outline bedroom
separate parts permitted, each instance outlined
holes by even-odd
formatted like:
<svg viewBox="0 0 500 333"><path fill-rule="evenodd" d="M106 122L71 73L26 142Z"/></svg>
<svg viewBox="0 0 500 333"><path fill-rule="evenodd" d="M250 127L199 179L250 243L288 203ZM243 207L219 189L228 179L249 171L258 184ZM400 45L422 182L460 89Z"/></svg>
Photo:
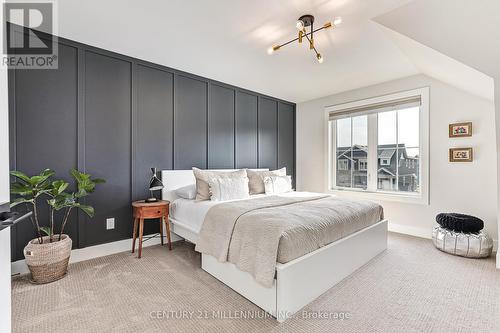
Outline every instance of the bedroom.
<svg viewBox="0 0 500 333"><path fill-rule="evenodd" d="M0 331L250 331L387 332L500 331L500 269L498 214L498 188L499 90L494 80L500 79L497 13L500 7L496 1L461 1L356 0L244 2L159 1L141 2L69 1L3 2L4 47L1 74L0 210L2 214Z"/></svg>

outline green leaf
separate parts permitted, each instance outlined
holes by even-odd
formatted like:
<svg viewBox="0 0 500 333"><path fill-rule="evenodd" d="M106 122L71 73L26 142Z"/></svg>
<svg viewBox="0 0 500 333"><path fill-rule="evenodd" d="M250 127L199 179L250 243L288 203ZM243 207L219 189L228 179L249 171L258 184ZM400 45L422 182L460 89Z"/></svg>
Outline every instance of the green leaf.
<svg viewBox="0 0 500 333"><path fill-rule="evenodd" d="M80 203L77 207L87 214L89 217L93 217L94 215L94 208L90 206L84 205L80 205Z"/></svg>
<svg viewBox="0 0 500 333"><path fill-rule="evenodd" d="M48 236L51 236L52 235L52 231L51 228L47 227L40 227L39 229Z"/></svg>
<svg viewBox="0 0 500 333"><path fill-rule="evenodd" d="M57 211L67 207L74 207L76 202L76 200L74 194L71 194L64 192L61 193L55 196L50 200L48 200L48 204L50 205Z"/></svg>
<svg viewBox="0 0 500 333"><path fill-rule="evenodd" d="M23 203L32 203L32 200L30 199L24 198L20 197L22 198L18 198L11 202L10 205L11 208Z"/></svg>
<svg viewBox="0 0 500 333"><path fill-rule="evenodd" d="M83 176L84 174L75 169L72 169L70 172L70 173L74 179L78 182L82 181L83 180Z"/></svg>
<svg viewBox="0 0 500 333"><path fill-rule="evenodd" d="M77 183L77 192L75 196L78 198L84 197L95 190L95 185L106 182L102 179L96 178L98 179L92 179L90 174L83 173L78 171L79 170L72 169L70 173Z"/></svg>
<svg viewBox="0 0 500 333"><path fill-rule="evenodd" d="M37 175L30 178L30 184L34 186L43 186L46 181L47 181L50 176L41 176Z"/></svg>
<svg viewBox="0 0 500 333"><path fill-rule="evenodd" d="M23 173L24 172L16 171L11 171L10 174L20 180L27 184L30 184L30 177Z"/></svg>
<svg viewBox="0 0 500 333"><path fill-rule="evenodd" d="M82 189L79 189L77 193L74 195L78 198L84 197L88 195L88 192Z"/></svg>
<svg viewBox="0 0 500 333"><path fill-rule="evenodd" d="M56 196L62 193L69 185L70 184L62 180L57 180L51 183L52 186L51 193L54 196Z"/></svg>
<svg viewBox="0 0 500 333"><path fill-rule="evenodd" d="M97 179L92 179L92 181L96 184L102 184L106 182L104 179L96 178Z"/></svg>
<svg viewBox="0 0 500 333"><path fill-rule="evenodd" d="M10 190L11 194L13 194L23 196L32 196L33 192L33 188L31 186L21 183L12 183L11 186Z"/></svg>
<svg viewBox="0 0 500 333"><path fill-rule="evenodd" d="M50 184L44 184L47 180L55 174L55 173L53 170L49 169L45 169L37 175L30 178L30 184L32 184L34 186L41 186L43 185L46 186Z"/></svg>
<svg viewBox="0 0 500 333"><path fill-rule="evenodd" d="M41 171L39 175L42 176L47 176L49 177L54 175L56 173L52 170L47 168L48 169L44 169L42 172Z"/></svg>

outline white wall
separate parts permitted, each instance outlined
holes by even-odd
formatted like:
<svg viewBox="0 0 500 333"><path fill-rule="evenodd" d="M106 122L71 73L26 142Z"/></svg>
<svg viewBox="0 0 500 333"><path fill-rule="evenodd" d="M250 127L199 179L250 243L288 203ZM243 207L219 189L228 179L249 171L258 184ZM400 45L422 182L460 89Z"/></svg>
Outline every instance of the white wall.
<svg viewBox="0 0 500 333"><path fill-rule="evenodd" d="M496 135L496 139L497 147L496 145L497 165L497 210L498 208L497 215L500 220L500 73L498 73L494 76L495 78L495 107L496 111L495 116ZM500 269L500 251L497 251L496 264L497 269ZM498 229L498 238L500 241L500 226Z"/></svg>
<svg viewBox="0 0 500 333"><path fill-rule="evenodd" d="M10 228L0 230L0 333L11 333L11 267L10 244Z"/></svg>
<svg viewBox="0 0 500 333"><path fill-rule="evenodd" d="M0 68L0 204L9 202L9 140L8 131L9 127L8 114L8 98L7 75L7 71Z"/></svg>
<svg viewBox="0 0 500 333"><path fill-rule="evenodd" d="M8 99L7 70L0 68L0 204L9 202L9 155L8 114ZM6 333L11 331L11 285L10 228L0 231L0 333ZM0 39L2 35L2 29L0 29ZM4 15L0 9L0 16ZM0 2L0 7L4 4Z"/></svg>
<svg viewBox="0 0 500 333"><path fill-rule="evenodd" d="M460 212L480 216L485 222L485 229L493 238L497 240L497 164L495 130L495 105L490 101L477 97L424 75L418 75L333 95L303 103L297 104L297 189L322 192L328 187L325 177L325 157L324 107L426 86L430 86L430 205L425 205L380 201L393 230L398 230L417 235L430 237L436 214L440 212ZM472 120L473 124L473 136L469 138L448 139L448 123ZM448 163L448 148L461 146L474 148L474 163Z"/></svg>

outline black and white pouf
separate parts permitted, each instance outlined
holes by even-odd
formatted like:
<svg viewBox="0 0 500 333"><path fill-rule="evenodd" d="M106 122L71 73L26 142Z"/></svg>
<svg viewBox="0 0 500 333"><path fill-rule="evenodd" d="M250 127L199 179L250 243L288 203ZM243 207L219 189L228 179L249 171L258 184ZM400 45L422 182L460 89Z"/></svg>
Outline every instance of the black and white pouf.
<svg viewBox="0 0 500 333"><path fill-rule="evenodd" d="M450 213L442 213L435 216L439 226L434 227L432 235L433 242L436 248L447 253L470 258L482 258L491 256L493 245L493 241L486 233L482 231L484 224L482 220L476 217L464 214Z"/></svg>

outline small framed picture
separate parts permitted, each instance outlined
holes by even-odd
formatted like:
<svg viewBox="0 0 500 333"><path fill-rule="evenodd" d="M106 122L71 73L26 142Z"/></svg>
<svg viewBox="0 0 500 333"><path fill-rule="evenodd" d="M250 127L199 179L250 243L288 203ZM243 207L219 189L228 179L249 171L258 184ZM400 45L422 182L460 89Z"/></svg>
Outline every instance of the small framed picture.
<svg viewBox="0 0 500 333"><path fill-rule="evenodd" d="M459 123L449 124L449 136L450 138L457 137L468 137L472 136L472 122L465 122L463 123Z"/></svg>
<svg viewBox="0 0 500 333"><path fill-rule="evenodd" d="M471 148L450 148L449 151L449 161L452 162L472 162L473 160L473 149Z"/></svg>

